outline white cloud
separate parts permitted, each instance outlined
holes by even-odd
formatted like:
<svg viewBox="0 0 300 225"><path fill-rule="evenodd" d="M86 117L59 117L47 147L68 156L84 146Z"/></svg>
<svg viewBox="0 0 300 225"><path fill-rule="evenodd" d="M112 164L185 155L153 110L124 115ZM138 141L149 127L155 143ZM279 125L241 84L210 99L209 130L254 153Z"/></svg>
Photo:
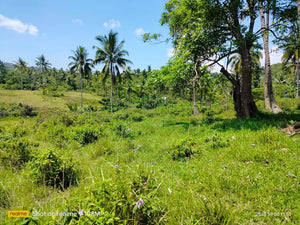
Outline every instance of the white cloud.
<svg viewBox="0 0 300 225"><path fill-rule="evenodd" d="M28 31L29 34L33 35L37 35L38 31L38 29L36 26L25 24L19 20L17 19L11 19L4 16L0 14L0 27L4 27L10 30L13 30L19 33L24 33Z"/></svg>
<svg viewBox="0 0 300 225"><path fill-rule="evenodd" d="M135 30L135 34L138 36L140 36L146 33L145 32L142 28L141 28L139 28Z"/></svg>
<svg viewBox="0 0 300 225"><path fill-rule="evenodd" d="M121 26L120 22L113 19L109 20L109 22L105 22L103 25L104 27L114 29L112 28L117 28Z"/></svg>
<svg viewBox="0 0 300 225"><path fill-rule="evenodd" d="M29 33L30 34L36 36L38 33L38 28L37 27L30 24L29 27L28 31Z"/></svg>
<svg viewBox="0 0 300 225"><path fill-rule="evenodd" d="M83 21L82 20L77 18L78 19L73 19L72 22L75 23L80 24L78 25L83 25Z"/></svg>
<svg viewBox="0 0 300 225"><path fill-rule="evenodd" d="M174 56L174 48L170 48L168 49L167 50L167 56L171 58L172 57Z"/></svg>

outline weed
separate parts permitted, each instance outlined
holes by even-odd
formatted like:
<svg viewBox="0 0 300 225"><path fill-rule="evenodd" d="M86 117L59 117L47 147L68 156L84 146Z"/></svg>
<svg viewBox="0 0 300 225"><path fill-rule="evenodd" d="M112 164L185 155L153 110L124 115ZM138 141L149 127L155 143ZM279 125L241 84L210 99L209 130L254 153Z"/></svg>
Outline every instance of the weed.
<svg viewBox="0 0 300 225"><path fill-rule="evenodd" d="M18 169L22 167L28 162L31 160L32 156L33 149L35 149L38 145L37 143L33 143L29 141L25 138L20 138L22 139L12 139L6 140L0 139L0 161L6 166L10 166L14 168Z"/></svg>
<svg viewBox="0 0 300 225"><path fill-rule="evenodd" d="M10 206L10 199L8 191L5 189L2 183L0 183L0 209L3 208L9 208Z"/></svg>
<svg viewBox="0 0 300 225"><path fill-rule="evenodd" d="M78 107L77 103L67 103L66 105L70 111L75 112L79 111L78 110Z"/></svg>
<svg viewBox="0 0 300 225"><path fill-rule="evenodd" d="M187 158L191 158L198 150L195 149L196 145L196 143L193 139L187 138L184 139L179 141L178 144L177 144L171 148L171 155L173 160L184 160Z"/></svg>
<svg viewBox="0 0 300 225"><path fill-rule="evenodd" d="M115 125L114 129L117 136L125 138L133 137L134 135L132 130L128 124L124 122L119 122Z"/></svg>
<svg viewBox="0 0 300 225"><path fill-rule="evenodd" d="M210 143L211 147L214 149L228 147L229 145L229 140L220 136L219 134L215 133L215 134L211 136L206 138L205 141L208 143Z"/></svg>
<svg viewBox="0 0 300 225"><path fill-rule="evenodd" d="M49 150L43 150L41 155L36 155L34 159L28 165L29 170L29 175L33 181L37 183L44 184L51 187L56 188L63 190L67 188L71 185L74 185L78 183L79 173L75 162L73 162L72 158L64 158L58 155L58 153L51 149Z"/></svg>

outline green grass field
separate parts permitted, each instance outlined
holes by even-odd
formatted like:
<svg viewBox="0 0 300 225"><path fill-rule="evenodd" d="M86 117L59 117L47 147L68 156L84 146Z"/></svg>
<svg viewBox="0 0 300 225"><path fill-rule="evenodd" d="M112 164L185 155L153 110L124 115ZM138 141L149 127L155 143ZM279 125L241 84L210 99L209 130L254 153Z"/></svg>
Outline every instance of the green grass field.
<svg viewBox="0 0 300 225"><path fill-rule="evenodd" d="M180 102L150 110L132 108L121 110L112 114L106 111L84 112L72 112L66 107L67 103L80 102L80 93L66 92L60 97L43 96L41 92L19 91L6 91L0 90L0 102L3 110L13 104L28 104L36 108L37 115L31 117L6 115L0 119L0 224L7 224L300 224L300 201L299 160L300 139L297 135L290 137L280 129L300 120L299 110L295 106L299 101L289 99L293 111L288 114L273 115L265 113L253 119L234 119L234 111L204 112L198 117L192 115L192 106L186 102ZM84 93L84 106L91 105L99 109L99 96ZM8 218L8 210L17 210L30 211L28 218Z"/></svg>

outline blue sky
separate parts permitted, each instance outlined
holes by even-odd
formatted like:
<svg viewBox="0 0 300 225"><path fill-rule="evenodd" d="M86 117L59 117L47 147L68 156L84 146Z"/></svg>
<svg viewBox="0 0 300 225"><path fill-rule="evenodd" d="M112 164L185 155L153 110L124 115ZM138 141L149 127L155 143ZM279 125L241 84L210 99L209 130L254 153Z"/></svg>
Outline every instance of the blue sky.
<svg viewBox="0 0 300 225"><path fill-rule="evenodd" d="M95 58L95 50L91 47L98 44L95 38L98 35L105 35L112 29L119 34L119 41L125 39L124 49L129 52L129 58L134 64L130 67L143 69L150 65L153 69L157 69L166 64L169 58L168 54L172 48L171 44L165 44L152 45L148 43L144 43L139 35L145 32L157 32L162 34L166 39L168 36L168 28L160 25L159 20L165 4L168 0L154 0L150 1L132 0L87 0L83 1L75 0L0 0L0 60L7 62L16 62L19 57L28 62L29 66L33 66L37 57L44 53L46 58L55 68L67 68L70 61L68 58L79 45L86 47L89 53L90 58ZM101 69L100 65L97 69Z"/></svg>

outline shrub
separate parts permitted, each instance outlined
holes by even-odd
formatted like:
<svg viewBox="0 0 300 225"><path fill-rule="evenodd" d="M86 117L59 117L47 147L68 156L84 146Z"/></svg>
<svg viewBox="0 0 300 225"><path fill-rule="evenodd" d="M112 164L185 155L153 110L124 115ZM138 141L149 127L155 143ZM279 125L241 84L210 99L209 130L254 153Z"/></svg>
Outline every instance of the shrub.
<svg viewBox="0 0 300 225"><path fill-rule="evenodd" d="M48 88L43 88L42 93L44 96L53 97L61 97L65 95L62 93L57 92L56 88L52 88L51 90L51 88L47 89Z"/></svg>
<svg viewBox="0 0 300 225"><path fill-rule="evenodd" d="M109 110L110 108L110 99L108 98L101 98L103 99L99 100L99 104L103 105L102 106L101 110Z"/></svg>
<svg viewBox="0 0 300 225"><path fill-rule="evenodd" d="M74 140L77 140L81 145L85 145L93 142L97 140L98 140L98 138L104 135L104 134L103 130L99 127L100 128L96 128L87 124L84 124L86 125L74 127L72 131L73 134L72 135Z"/></svg>
<svg viewBox="0 0 300 225"><path fill-rule="evenodd" d="M117 176L111 179L102 181L94 185L85 192L85 196L83 197L84 201L73 198L74 200L68 201L68 211L78 212L83 216L64 218L64 224L73 224L74 222L80 224L150 224L158 224L164 213L156 201L160 191L159 185L156 180L144 171L136 174L133 174L132 170L128 171L124 168L117 168L116 170ZM88 212L101 212L102 216L94 216L88 215ZM77 197L83 193L75 193ZM85 209L80 208L82 204Z"/></svg>
<svg viewBox="0 0 300 225"><path fill-rule="evenodd" d="M131 120L137 122L142 122L145 118L145 116L138 114L132 114L130 117Z"/></svg>
<svg viewBox="0 0 300 225"><path fill-rule="evenodd" d="M120 122L116 124L114 128L115 132L117 136L125 138L131 137L135 136L133 134L133 132L128 124L123 122Z"/></svg>
<svg viewBox="0 0 300 225"><path fill-rule="evenodd" d="M30 170L29 174L31 178L32 178L34 182L62 190L66 189L71 185L77 184L78 177L79 177L75 162L73 162L72 158L64 158L54 151L52 150L43 150L44 152L40 155L36 156L28 165Z"/></svg>
<svg viewBox="0 0 300 225"><path fill-rule="evenodd" d="M91 105L90 105L88 106L85 108L84 107L84 112L94 112L98 110Z"/></svg>
<svg viewBox="0 0 300 225"><path fill-rule="evenodd" d="M208 137L204 140L207 142L211 144L211 146L213 149L227 147L229 144L229 140L221 137L216 133L210 137Z"/></svg>
<svg viewBox="0 0 300 225"><path fill-rule="evenodd" d="M4 188L1 182L0 189L0 208L9 208L10 206L10 198L9 194Z"/></svg>
<svg viewBox="0 0 300 225"><path fill-rule="evenodd" d="M255 88L254 90L253 88L252 94L255 101L260 100L264 100L264 89L262 88Z"/></svg>
<svg viewBox="0 0 300 225"><path fill-rule="evenodd" d="M38 146L38 144L37 143L33 143L24 138L18 139L12 139L4 140L4 138L0 138L0 161L6 166L11 166L18 169L22 167L23 165L31 160L32 156L32 150Z"/></svg>
<svg viewBox="0 0 300 225"><path fill-rule="evenodd" d="M7 105L0 107L0 118L3 117L10 116L19 117L17 116L28 117L26 116L32 117L37 115L37 112L35 112L33 107L28 105L24 105L20 103L18 104Z"/></svg>
<svg viewBox="0 0 300 225"><path fill-rule="evenodd" d="M145 96L138 101L137 102L137 108L153 109L158 107L160 105L165 105L165 103L159 98L157 98Z"/></svg>
<svg viewBox="0 0 300 225"><path fill-rule="evenodd" d="M74 124L74 118L73 118L68 115L62 115L61 118L62 123L67 127L68 127Z"/></svg>
<svg viewBox="0 0 300 225"><path fill-rule="evenodd" d="M78 107L77 103L67 103L66 105L70 111L75 112L77 112L78 108Z"/></svg>
<svg viewBox="0 0 300 225"><path fill-rule="evenodd" d="M195 150L196 143L193 139L187 138L186 139L180 140L179 143L172 147L171 150L172 159L175 160L184 160L187 158L191 158L193 154L197 152L196 148Z"/></svg>

